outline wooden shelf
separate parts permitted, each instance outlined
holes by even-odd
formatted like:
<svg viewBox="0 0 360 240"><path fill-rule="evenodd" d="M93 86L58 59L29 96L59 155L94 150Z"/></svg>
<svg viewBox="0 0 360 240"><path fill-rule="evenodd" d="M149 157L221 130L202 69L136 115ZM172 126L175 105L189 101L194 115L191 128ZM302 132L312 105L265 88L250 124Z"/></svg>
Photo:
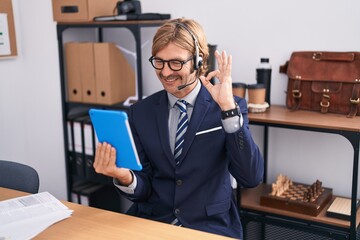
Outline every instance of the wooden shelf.
<svg viewBox="0 0 360 240"><path fill-rule="evenodd" d="M109 26L114 25L118 26L125 25L147 25L151 26L152 25L159 26L167 21L168 20L132 20L128 21L97 21L77 22L58 22L58 25L70 25L74 27L75 26L85 26L94 25Z"/></svg>
<svg viewBox="0 0 360 240"><path fill-rule="evenodd" d="M243 189L241 193L241 209L248 209L268 213L280 215L287 217L290 217L304 220L309 221L332 225L335 226L345 228L350 228L350 221L343 220L326 216L326 211L330 205L331 201L329 202L319 214L318 216L312 216L273 208L260 205L260 197L263 192L269 192L271 189L271 185L267 184L262 184L257 187L249 189ZM360 222L360 209L357 212L357 220L356 225L359 226ZM333 196L334 199L336 196Z"/></svg>
<svg viewBox="0 0 360 240"><path fill-rule="evenodd" d="M358 184L359 149L360 139L360 115L349 119L343 114L337 114L329 113L323 114L319 112L302 110L292 111L283 106L273 105L263 113L248 113L250 124L264 126L264 144L263 148L264 164L264 184L252 189L242 190L240 207L244 210L245 215L252 212L262 215L266 218L283 218L285 223L290 218L294 223L299 221L299 230L302 223L308 223L310 229L315 230L317 225L325 228L327 233L331 235L334 228L339 228L337 229L349 239L356 240L357 231L360 221L360 210L356 210L356 203ZM350 143L354 149L352 174L351 213L350 220L343 220L326 216L326 211L330 205L331 200L316 217L304 214L263 206L260 205L260 195L267 188L271 188L270 184L266 186L268 158L268 148L269 128L271 127L310 131L337 134L346 138Z"/></svg>
<svg viewBox="0 0 360 240"><path fill-rule="evenodd" d="M319 112L311 111L297 110L299 111L291 111L284 106L272 105L266 112L262 113L249 113L248 117L251 123L278 124L283 125L305 127L316 128L328 130L328 129L345 131L358 132L360 133L360 115L353 118L347 118L346 115L329 113L323 114Z"/></svg>

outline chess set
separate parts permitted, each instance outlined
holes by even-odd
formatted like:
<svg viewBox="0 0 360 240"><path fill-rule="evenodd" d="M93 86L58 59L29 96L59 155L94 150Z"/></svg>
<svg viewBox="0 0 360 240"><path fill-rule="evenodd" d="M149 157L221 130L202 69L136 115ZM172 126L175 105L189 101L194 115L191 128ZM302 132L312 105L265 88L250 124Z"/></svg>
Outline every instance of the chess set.
<svg viewBox="0 0 360 240"><path fill-rule="evenodd" d="M260 198L260 204L264 206L275 208L283 210L290 211L313 216L316 216L320 213L327 203L329 203L332 198L332 189L323 187L322 182L318 180L310 185L303 184L294 182L286 176L280 174L277 178L276 182L271 185L271 192L264 192Z"/></svg>

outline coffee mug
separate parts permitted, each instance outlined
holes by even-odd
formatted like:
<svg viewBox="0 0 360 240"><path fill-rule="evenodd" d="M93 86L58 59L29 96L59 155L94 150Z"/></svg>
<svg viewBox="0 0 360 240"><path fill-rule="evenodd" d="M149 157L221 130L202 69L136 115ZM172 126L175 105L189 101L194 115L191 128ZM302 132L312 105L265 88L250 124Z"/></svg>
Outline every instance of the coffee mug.
<svg viewBox="0 0 360 240"><path fill-rule="evenodd" d="M265 103L266 89L264 85L265 84L251 84L247 86L248 92L248 102L252 104L263 104Z"/></svg>
<svg viewBox="0 0 360 240"><path fill-rule="evenodd" d="M238 97L245 98L246 92L247 84L239 82L235 82L237 83L232 83L232 87L233 95L240 96Z"/></svg>

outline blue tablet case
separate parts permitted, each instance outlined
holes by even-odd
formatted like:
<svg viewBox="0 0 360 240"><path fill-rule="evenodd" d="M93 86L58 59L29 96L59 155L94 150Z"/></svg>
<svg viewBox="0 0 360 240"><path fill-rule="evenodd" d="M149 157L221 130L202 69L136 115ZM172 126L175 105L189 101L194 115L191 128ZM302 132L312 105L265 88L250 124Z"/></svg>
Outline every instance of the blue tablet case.
<svg viewBox="0 0 360 240"><path fill-rule="evenodd" d="M101 142L106 142L112 145L116 150L116 165L119 167L126 168L139 171L142 170L142 166L139 160L129 124L127 115L124 111L106 110L94 109L90 109L89 114L97 136L100 143Z"/></svg>

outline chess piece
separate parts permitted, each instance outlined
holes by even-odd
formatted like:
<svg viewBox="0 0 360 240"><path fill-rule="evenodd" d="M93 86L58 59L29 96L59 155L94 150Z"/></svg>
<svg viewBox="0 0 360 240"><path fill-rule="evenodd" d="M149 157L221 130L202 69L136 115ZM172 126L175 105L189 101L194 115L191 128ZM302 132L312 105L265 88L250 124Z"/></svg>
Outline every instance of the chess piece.
<svg viewBox="0 0 360 240"><path fill-rule="evenodd" d="M277 192L277 188L278 190L277 185L278 184L274 183L272 185L272 192L269 194L272 196L276 196Z"/></svg>

